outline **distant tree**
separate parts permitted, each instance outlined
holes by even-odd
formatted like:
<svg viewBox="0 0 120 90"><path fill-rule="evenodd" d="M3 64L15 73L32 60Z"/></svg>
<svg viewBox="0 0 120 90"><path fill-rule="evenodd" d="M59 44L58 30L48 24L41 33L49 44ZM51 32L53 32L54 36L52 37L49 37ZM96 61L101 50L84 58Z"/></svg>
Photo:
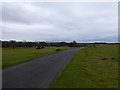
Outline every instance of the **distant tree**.
<svg viewBox="0 0 120 90"><path fill-rule="evenodd" d="M48 44L45 42L39 42L39 45L43 46L47 46Z"/></svg>
<svg viewBox="0 0 120 90"><path fill-rule="evenodd" d="M79 47L80 46L79 43L78 43L75 41L71 42L66 44L70 47Z"/></svg>
<svg viewBox="0 0 120 90"><path fill-rule="evenodd" d="M15 42L15 40L11 40L10 43L12 48L15 49L16 40Z"/></svg>
<svg viewBox="0 0 120 90"><path fill-rule="evenodd" d="M77 44L76 41L73 41L74 44Z"/></svg>
<svg viewBox="0 0 120 90"><path fill-rule="evenodd" d="M67 46L67 43L65 42L60 42L59 45L62 46Z"/></svg>

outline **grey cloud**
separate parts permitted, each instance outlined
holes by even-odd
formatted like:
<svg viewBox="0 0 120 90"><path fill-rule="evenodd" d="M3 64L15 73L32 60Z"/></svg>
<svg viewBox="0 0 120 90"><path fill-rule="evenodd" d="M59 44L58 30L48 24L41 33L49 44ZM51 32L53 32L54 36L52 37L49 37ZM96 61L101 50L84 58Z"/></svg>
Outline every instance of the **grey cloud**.
<svg viewBox="0 0 120 90"><path fill-rule="evenodd" d="M81 42L98 41L102 41L104 40L108 42L116 42L117 32L118 34L117 27L117 3L68 3L62 2L64 3L3 3L3 8L2 6L3 12L3 27L4 34L3 32L4 39L28 40L32 40L37 41L35 40L54 41L70 41L75 40Z"/></svg>

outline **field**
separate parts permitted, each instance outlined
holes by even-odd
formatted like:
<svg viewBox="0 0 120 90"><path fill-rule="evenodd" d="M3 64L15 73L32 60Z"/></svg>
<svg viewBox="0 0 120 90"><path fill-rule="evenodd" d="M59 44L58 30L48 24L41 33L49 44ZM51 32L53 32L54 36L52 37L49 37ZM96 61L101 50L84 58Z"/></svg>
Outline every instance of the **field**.
<svg viewBox="0 0 120 90"><path fill-rule="evenodd" d="M12 66L18 64L28 61L38 58L49 55L55 53L56 53L56 49L58 49L58 48L62 50L60 51L66 50L71 48L67 47L46 47L43 49L36 50L35 47L31 48L24 48L21 47L13 49L11 48L3 48L2 51L2 67L4 68Z"/></svg>
<svg viewBox="0 0 120 90"><path fill-rule="evenodd" d="M72 60L65 69L60 75L52 87L53 88L118 88L118 46L116 45L100 45L95 48L85 48L81 50L74 56Z"/></svg>

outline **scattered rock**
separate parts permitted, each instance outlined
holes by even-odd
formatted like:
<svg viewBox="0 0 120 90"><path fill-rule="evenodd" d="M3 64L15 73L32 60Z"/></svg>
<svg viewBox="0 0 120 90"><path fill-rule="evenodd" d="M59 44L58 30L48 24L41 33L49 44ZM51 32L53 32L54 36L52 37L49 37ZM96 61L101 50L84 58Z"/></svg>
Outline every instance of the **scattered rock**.
<svg viewBox="0 0 120 90"><path fill-rule="evenodd" d="M56 49L56 51L60 51L62 49Z"/></svg>
<svg viewBox="0 0 120 90"><path fill-rule="evenodd" d="M107 60L107 58L102 58L102 60Z"/></svg>
<svg viewBox="0 0 120 90"><path fill-rule="evenodd" d="M114 60L117 58L113 57L110 59Z"/></svg>

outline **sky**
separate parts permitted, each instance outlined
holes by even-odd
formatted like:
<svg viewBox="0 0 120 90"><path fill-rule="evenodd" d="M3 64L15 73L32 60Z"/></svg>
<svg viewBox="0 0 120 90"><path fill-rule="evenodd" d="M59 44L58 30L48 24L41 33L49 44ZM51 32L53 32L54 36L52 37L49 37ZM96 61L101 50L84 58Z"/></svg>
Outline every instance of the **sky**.
<svg viewBox="0 0 120 90"><path fill-rule="evenodd" d="M37 2L39 3L31 2L21 2L17 3L11 2L2 3L2 18L0 18L0 25L2 28L2 40L16 40L37 41L58 42L64 41L67 42L75 41L80 42L118 42L118 3L112 2L79 2L75 3L71 2Z"/></svg>

